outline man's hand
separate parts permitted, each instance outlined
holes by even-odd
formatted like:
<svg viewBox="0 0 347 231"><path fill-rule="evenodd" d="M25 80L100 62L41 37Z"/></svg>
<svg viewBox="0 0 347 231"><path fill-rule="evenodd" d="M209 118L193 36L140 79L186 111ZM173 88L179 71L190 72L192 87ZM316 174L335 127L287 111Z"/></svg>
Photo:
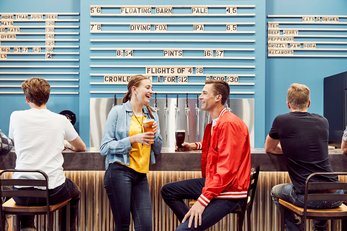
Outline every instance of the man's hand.
<svg viewBox="0 0 347 231"><path fill-rule="evenodd" d="M202 215L205 209L205 207L204 206L199 203L201 202L196 201L189 211L187 212L182 221L183 224L189 217L188 226L188 228L191 228L193 220L194 220L194 228L197 228L199 224L200 227L202 223Z"/></svg>
<svg viewBox="0 0 347 231"><path fill-rule="evenodd" d="M182 146L184 149L184 151L187 151L196 150L196 144L194 143L186 143L185 141L182 145Z"/></svg>

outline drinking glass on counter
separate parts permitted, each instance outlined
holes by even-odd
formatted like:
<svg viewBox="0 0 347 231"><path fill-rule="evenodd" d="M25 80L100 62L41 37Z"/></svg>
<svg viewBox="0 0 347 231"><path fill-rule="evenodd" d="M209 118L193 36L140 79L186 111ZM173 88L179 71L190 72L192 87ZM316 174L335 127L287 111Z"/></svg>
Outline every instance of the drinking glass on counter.
<svg viewBox="0 0 347 231"><path fill-rule="evenodd" d="M183 150L183 148L182 144L184 143L185 137L185 130L176 130L175 134L176 142L177 150L179 151Z"/></svg>

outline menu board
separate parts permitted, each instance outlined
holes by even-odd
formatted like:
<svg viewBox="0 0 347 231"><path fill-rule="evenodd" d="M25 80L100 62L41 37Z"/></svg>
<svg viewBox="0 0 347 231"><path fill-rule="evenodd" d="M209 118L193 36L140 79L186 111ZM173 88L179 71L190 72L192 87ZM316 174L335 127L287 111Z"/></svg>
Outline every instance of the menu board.
<svg viewBox="0 0 347 231"><path fill-rule="evenodd" d="M33 76L43 77L51 83L52 94L79 94L79 13L66 13L52 12L46 13L42 12L38 13L29 13L9 12L0 14L0 94L22 94L20 84L23 80Z"/></svg>
<svg viewBox="0 0 347 231"><path fill-rule="evenodd" d="M268 57L303 57L326 58L347 58L347 43L345 39L347 38L347 15L268 15Z"/></svg>
<svg viewBox="0 0 347 231"><path fill-rule="evenodd" d="M255 5L245 5L90 5L90 77L90 94L118 93L111 86L118 85L126 85L131 75L140 74L151 77L153 84L156 88L158 93L189 93L195 93L194 89L200 89L206 80L224 80L234 87L232 94L253 95L255 82L255 25ZM164 87L170 85L170 88Z"/></svg>

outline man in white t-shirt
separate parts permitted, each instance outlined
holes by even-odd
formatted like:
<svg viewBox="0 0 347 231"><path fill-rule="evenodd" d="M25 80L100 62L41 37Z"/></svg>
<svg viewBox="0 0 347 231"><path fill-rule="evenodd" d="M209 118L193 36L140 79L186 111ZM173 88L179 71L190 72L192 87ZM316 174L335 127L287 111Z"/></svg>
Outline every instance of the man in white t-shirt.
<svg viewBox="0 0 347 231"><path fill-rule="evenodd" d="M32 78L22 82L22 87L26 101L30 108L29 110L15 111L11 114L9 132L9 137L14 140L16 156L16 169L42 170L48 175L49 183L50 203L55 204L72 197L71 204L71 230L76 230L76 220L78 213L78 207L80 196L79 188L69 179L65 177L63 170L63 163L64 161L62 153L64 145L75 151L86 151L86 146L75 130L73 126L65 116L51 112L46 106L50 93L50 85L45 79L39 78ZM34 227L34 216L20 216L21 228L25 230L32 230ZM38 205L46 203L33 198L19 198L14 198L17 204L22 205ZM37 176L28 173L22 174L16 173L13 177L18 179L25 178L37 178ZM19 190L26 190L24 188Z"/></svg>

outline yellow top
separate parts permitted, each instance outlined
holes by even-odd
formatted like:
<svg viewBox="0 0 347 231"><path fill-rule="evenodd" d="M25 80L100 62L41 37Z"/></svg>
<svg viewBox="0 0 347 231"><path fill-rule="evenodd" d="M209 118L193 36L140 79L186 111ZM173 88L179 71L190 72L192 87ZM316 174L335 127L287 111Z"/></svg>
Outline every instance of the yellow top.
<svg viewBox="0 0 347 231"><path fill-rule="evenodd" d="M149 171L150 157L151 146L140 143L132 143L132 148L130 152L130 163L129 167L136 171L137 172L144 173L148 173ZM131 118L129 132L129 136L132 136L143 132L143 120L147 117L143 116L135 116L134 113Z"/></svg>

